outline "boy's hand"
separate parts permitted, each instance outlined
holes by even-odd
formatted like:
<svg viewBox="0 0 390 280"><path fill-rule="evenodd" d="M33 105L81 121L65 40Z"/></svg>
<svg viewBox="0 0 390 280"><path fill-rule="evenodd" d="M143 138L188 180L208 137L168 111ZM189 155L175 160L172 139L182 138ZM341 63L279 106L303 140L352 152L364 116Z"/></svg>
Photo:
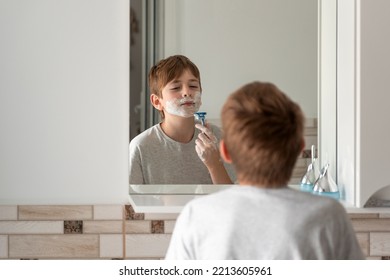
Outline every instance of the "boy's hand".
<svg viewBox="0 0 390 280"><path fill-rule="evenodd" d="M199 129L202 133L199 133L198 137L195 141L196 146L195 147L197 153L199 157L209 169L217 164L221 164L219 151L218 148L218 140L209 128L207 126L209 125L204 126L200 124L196 124L195 127Z"/></svg>

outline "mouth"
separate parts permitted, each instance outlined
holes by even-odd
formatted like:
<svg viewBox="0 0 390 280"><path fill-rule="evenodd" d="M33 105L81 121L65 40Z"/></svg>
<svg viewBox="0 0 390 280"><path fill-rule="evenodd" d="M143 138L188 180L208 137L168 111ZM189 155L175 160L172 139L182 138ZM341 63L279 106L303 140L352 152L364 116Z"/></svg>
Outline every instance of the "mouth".
<svg viewBox="0 0 390 280"><path fill-rule="evenodd" d="M181 106L193 106L196 104L192 101L188 101L181 103Z"/></svg>

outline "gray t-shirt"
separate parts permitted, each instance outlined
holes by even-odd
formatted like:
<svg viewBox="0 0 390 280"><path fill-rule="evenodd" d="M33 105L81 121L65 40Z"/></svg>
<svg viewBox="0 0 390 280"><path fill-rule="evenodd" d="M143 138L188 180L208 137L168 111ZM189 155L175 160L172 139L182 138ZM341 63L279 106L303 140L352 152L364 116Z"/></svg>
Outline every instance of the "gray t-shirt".
<svg viewBox="0 0 390 280"><path fill-rule="evenodd" d="M321 197L288 188L274 189L264 189L248 186L235 186L200 198L194 199L186 205L177 220L165 259L240 259L247 260L264 259L268 260L309 259L332 259L336 260L365 259L350 221L343 206L333 198Z"/></svg>
<svg viewBox="0 0 390 280"><path fill-rule="evenodd" d="M195 141L199 135L199 130L195 128L195 132L192 140L188 143L182 143L175 141L167 136L162 130L159 123L138 135L130 142L129 149L129 184L213 184L207 168L197 155L195 148ZM211 124L210 128L219 141L222 133L217 126ZM235 181L235 174L232 165L225 164L228 173L233 182Z"/></svg>

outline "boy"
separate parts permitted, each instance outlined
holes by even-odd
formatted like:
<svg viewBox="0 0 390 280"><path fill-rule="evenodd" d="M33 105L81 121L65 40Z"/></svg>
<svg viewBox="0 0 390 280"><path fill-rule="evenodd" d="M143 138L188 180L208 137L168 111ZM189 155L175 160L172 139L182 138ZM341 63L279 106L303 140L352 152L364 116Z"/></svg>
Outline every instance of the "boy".
<svg viewBox="0 0 390 280"><path fill-rule="evenodd" d="M183 55L175 55L162 60L156 65L152 67L149 73L150 99L151 103L160 113L162 121L138 135L129 143L129 184L231 184L234 179L234 173L231 166L227 171L220 157L217 145L220 137L220 131L216 126L207 124L203 126L195 123L194 113L198 111L201 104L201 89L200 73L196 65Z"/></svg>
<svg viewBox="0 0 390 280"><path fill-rule="evenodd" d="M291 189L287 187L297 158L304 146L303 132L304 126L304 117L300 108L274 85L269 83L254 82L244 86L231 95L224 104L221 114L223 137L220 143L221 156L227 162L232 162L236 169L239 185L194 200L188 203L178 217L166 257L168 259L362 259L363 255L350 222L342 205L332 198L321 197Z"/></svg>

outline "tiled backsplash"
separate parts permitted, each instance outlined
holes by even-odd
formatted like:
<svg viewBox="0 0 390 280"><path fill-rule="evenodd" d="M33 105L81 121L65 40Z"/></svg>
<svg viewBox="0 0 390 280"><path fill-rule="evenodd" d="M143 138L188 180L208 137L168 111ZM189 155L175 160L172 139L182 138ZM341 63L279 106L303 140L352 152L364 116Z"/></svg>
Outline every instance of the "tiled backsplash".
<svg viewBox="0 0 390 280"><path fill-rule="evenodd" d="M163 259L168 246L177 216L177 214L161 214L135 213L130 205L54 206L0 206L0 259ZM390 214L375 213L349 214L360 244L368 259L389 259L390 253Z"/></svg>
<svg viewBox="0 0 390 280"><path fill-rule="evenodd" d="M141 259L158 259L163 258L169 242L177 214L151 214L153 215L135 213L130 205L102 205L80 206L76 205L62 206L53 205L51 206L21 205L19 206L0 206L0 259L7 259Z"/></svg>

